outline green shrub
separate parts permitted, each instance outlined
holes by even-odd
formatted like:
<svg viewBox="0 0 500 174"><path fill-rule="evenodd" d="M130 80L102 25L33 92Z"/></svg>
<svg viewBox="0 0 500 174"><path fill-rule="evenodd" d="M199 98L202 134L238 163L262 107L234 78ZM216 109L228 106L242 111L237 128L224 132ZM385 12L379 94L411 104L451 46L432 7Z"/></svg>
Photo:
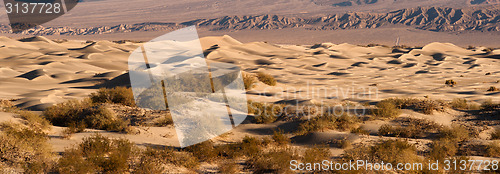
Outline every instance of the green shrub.
<svg viewBox="0 0 500 174"><path fill-rule="evenodd" d="M494 140L499 140L500 138L500 128L496 128L491 134L491 139Z"/></svg>
<svg viewBox="0 0 500 174"><path fill-rule="evenodd" d="M263 152L250 158L247 162L252 169L253 169L255 173L286 173L290 172L290 161L297 158L294 151L288 148L278 148L276 149L272 149L267 152Z"/></svg>
<svg viewBox="0 0 500 174"><path fill-rule="evenodd" d="M284 133L281 129L277 129L279 130L273 132L272 138L274 141L275 142L280 146L284 146L289 144L290 142L290 140Z"/></svg>
<svg viewBox="0 0 500 174"><path fill-rule="evenodd" d="M255 85L255 84L257 81L256 77L252 75L247 73L243 73L242 76L244 84L245 89L248 90L252 89Z"/></svg>
<svg viewBox="0 0 500 174"><path fill-rule="evenodd" d="M91 136L84 138L82 143L71 149L67 149L63 155L59 160L58 167L58 171L61 173L69 173L82 172L86 173L90 172L109 173L124 173L130 170L129 161L135 151L135 147L128 139L110 139L99 134L95 134Z"/></svg>
<svg viewBox="0 0 500 174"><path fill-rule="evenodd" d="M53 124L57 126L64 126L68 127L72 124L79 125L85 125L86 128L98 129L111 131L126 132L130 130L127 123L123 120L116 118L114 114L102 105L94 104L87 100L82 101L70 100L71 101L64 102L48 108L43 113L46 119L47 119Z"/></svg>
<svg viewBox="0 0 500 174"><path fill-rule="evenodd" d="M257 75L258 80L270 86L275 86L277 82L274 77L268 74L262 73L264 72L259 72Z"/></svg>
<svg viewBox="0 0 500 174"><path fill-rule="evenodd" d="M401 110L398 108L397 108L395 104L388 100L382 100L381 102L377 103L376 107L378 108L373 111L373 114L378 117L385 118L394 118L400 115L401 114Z"/></svg>
<svg viewBox="0 0 500 174"><path fill-rule="evenodd" d="M119 104L127 106L135 106L135 102L132 90L130 88L122 87L116 87L111 89L103 88L99 89L98 91L89 95L90 100L94 103L112 103Z"/></svg>

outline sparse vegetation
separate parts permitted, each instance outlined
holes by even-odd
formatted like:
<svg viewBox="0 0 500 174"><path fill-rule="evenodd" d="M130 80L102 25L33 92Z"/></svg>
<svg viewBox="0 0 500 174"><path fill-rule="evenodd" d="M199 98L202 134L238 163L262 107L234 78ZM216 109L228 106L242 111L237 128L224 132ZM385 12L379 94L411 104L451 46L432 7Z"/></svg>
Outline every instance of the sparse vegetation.
<svg viewBox="0 0 500 174"><path fill-rule="evenodd" d="M209 162L214 162L214 160L218 157L218 153L216 148L214 148L214 145L212 141L209 140L192 146L187 147L185 150L189 152L193 153L193 155L199 159L199 160Z"/></svg>
<svg viewBox="0 0 500 174"><path fill-rule="evenodd" d="M440 111L440 112L444 111L444 107L447 105L444 101L436 100L425 99L407 98L391 98L389 99L385 99L385 102L392 103L398 108L401 109L410 109L426 114L431 114L435 111Z"/></svg>
<svg viewBox="0 0 500 174"><path fill-rule="evenodd" d="M304 153L304 157L303 159L305 163L319 163L323 161L323 160L327 160L329 159L331 154L328 148L322 147L315 147L311 148L307 148Z"/></svg>
<svg viewBox="0 0 500 174"><path fill-rule="evenodd" d="M284 134L283 130L279 129L273 132L272 138L277 145L282 146L288 145L290 143L290 139Z"/></svg>
<svg viewBox="0 0 500 174"><path fill-rule="evenodd" d="M499 157L500 155L500 144L497 142L491 142L490 144L486 146L486 156L493 157Z"/></svg>
<svg viewBox="0 0 500 174"><path fill-rule="evenodd" d="M450 104L453 109L466 109L470 108L468 106L467 100L465 99L455 98L455 100L454 98Z"/></svg>
<svg viewBox="0 0 500 174"><path fill-rule="evenodd" d="M297 159L296 154L292 149L288 148L275 148L265 152L261 151L261 153L250 158L247 162L253 170L257 173L286 173L290 172L290 160Z"/></svg>
<svg viewBox="0 0 500 174"><path fill-rule="evenodd" d="M390 125L386 124L382 125L379 129L379 135L384 136L390 136L406 138L423 138L427 137L432 133L436 133L439 129L440 131L440 126L437 124L433 122L427 120L421 119L410 119L402 126L396 126L394 127Z"/></svg>
<svg viewBox="0 0 500 174"><path fill-rule="evenodd" d="M443 138L445 139L442 139L434 141L433 142L431 146L431 150L429 154L429 157L434 160L437 160L442 161L447 158L452 157L454 157L458 151L458 147L457 142L452 140L453 139L449 139Z"/></svg>
<svg viewBox="0 0 500 174"><path fill-rule="evenodd" d="M257 76L258 80L270 86L274 86L278 83L277 82L274 77L268 74L262 72L258 72L260 73L257 73Z"/></svg>
<svg viewBox="0 0 500 174"><path fill-rule="evenodd" d="M254 122L257 123L261 124L266 123L271 123L277 120L278 117L281 116L283 110L283 106L278 104L273 104L261 103L250 101L248 101L248 113L252 114L253 113L255 115Z"/></svg>
<svg viewBox="0 0 500 174"><path fill-rule="evenodd" d="M500 128L496 128L491 134L491 139L494 140L500 140Z"/></svg>
<svg viewBox="0 0 500 174"><path fill-rule="evenodd" d="M464 126L458 125L453 125L450 127L445 127L440 130L438 134L438 137L442 140L450 140L453 142L461 142L469 139L470 137L470 131L466 128Z"/></svg>
<svg viewBox="0 0 500 174"><path fill-rule="evenodd" d="M49 120L53 124L59 126L63 126L67 127L73 124L76 125L85 125L86 128L90 128L106 130L111 131L126 132L131 131L128 125L125 121L118 118L109 110L102 105L93 103L88 100L79 101L71 100L48 108L44 112L45 118Z"/></svg>
<svg viewBox="0 0 500 174"><path fill-rule="evenodd" d="M90 100L94 103L110 103L119 104L127 106L135 106L135 102L132 90L130 88L122 87L117 87L109 89L107 88L102 88L100 89L96 92L89 95Z"/></svg>
<svg viewBox="0 0 500 174"><path fill-rule="evenodd" d="M487 91L491 92L500 91L500 89L498 89L498 88L494 86L490 86L490 87Z"/></svg>
<svg viewBox="0 0 500 174"><path fill-rule="evenodd" d="M0 126L1 130L0 137L0 159L0 165L3 168L20 169L24 170L24 173L44 173L48 172L54 163L50 145L48 142L48 135L41 130L40 128L11 123L2 123Z"/></svg>
<svg viewBox="0 0 500 174"><path fill-rule="evenodd" d="M247 73L243 73L242 76L244 84L245 89L248 90L252 89L255 85L255 84L257 81L256 77L252 75Z"/></svg>
<svg viewBox="0 0 500 174"><path fill-rule="evenodd" d="M453 87L458 84L457 83L457 82L453 80L447 80L446 79L445 84L450 86Z"/></svg>
<svg viewBox="0 0 500 174"><path fill-rule="evenodd" d="M385 118L393 118L398 116L402 113L401 112L400 108L397 108L395 104L390 100L383 100L377 104L377 109L373 110L373 114L378 117Z"/></svg>
<svg viewBox="0 0 500 174"><path fill-rule="evenodd" d="M218 166L219 167L219 171L220 173L231 174L235 174L240 172L239 166L235 161L231 160L225 160L221 162L220 162Z"/></svg>
<svg viewBox="0 0 500 174"><path fill-rule="evenodd" d="M481 104L481 110L486 111L493 111L500 110L500 103L495 103L490 99L488 100L487 100Z"/></svg>
<svg viewBox="0 0 500 174"><path fill-rule="evenodd" d="M379 161L383 161L386 163L390 163L394 164L401 163L409 163L420 162L421 160L417 153L416 147L403 140L386 140L380 142L373 146L359 146L348 150L343 154L344 160L365 160L373 163Z"/></svg>
<svg viewBox="0 0 500 174"><path fill-rule="evenodd" d="M300 123L298 129L296 133L298 135L305 135L309 133L319 131L323 131L327 129L346 131L347 130L351 130L355 128L360 121L357 117L349 115L346 112L339 117L334 114L327 114L320 116L315 117Z"/></svg>

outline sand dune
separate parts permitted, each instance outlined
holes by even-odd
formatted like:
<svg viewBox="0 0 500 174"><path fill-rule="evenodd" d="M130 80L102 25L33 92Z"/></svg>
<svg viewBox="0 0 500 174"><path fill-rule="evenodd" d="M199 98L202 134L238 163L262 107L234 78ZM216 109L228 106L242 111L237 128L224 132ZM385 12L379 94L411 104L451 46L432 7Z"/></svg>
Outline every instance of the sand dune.
<svg viewBox="0 0 500 174"><path fill-rule="evenodd" d="M463 98L478 102L488 99L498 100L500 93L486 91L491 86L499 86L500 70L498 70L500 52L496 49L490 52L482 51L486 48L467 49L456 46L450 43L431 43L421 48L403 48L395 49L381 46L365 47L355 45L326 43L315 45L278 45L262 42L242 43L228 36L202 38L201 42L209 60L234 63L249 73L265 72L275 76L279 83L275 88L261 84L248 94L250 98L273 102L295 99L318 102L335 103L345 100L357 102L371 102L390 97L401 96L426 97L449 100L456 98ZM128 54L140 44L127 42L120 44L107 41L92 42L72 41L57 43L43 37L24 39L20 41L1 37L0 74L0 98L9 99L18 99L15 103L20 107L35 110L41 110L53 104L67 100L83 97L101 86L126 85L128 77L126 73ZM459 83L452 88L444 83L449 78ZM365 95L370 89L378 93L377 97ZM258 94L274 94L263 96Z"/></svg>

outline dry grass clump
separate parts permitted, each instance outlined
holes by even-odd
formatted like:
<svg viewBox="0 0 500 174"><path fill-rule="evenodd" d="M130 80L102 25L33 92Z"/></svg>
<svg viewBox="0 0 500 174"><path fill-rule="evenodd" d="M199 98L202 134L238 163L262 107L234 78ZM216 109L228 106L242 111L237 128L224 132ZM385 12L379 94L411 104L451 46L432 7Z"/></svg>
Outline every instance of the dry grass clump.
<svg viewBox="0 0 500 174"><path fill-rule="evenodd" d="M170 125L173 125L174 123L172 118L171 115L167 116L166 114L165 116L159 119L154 122L154 126L163 127Z"/></svg>
<svg viewBox="0 0 500 174"><path fill-rule="evenodd" d="M17 114L20 118L25 120L27 125L31 127L34 127L42 129L46 129L50 128L50 122L41 116L32 112L23 110L18 108L13 104L12 104L11 100L0 100L0 111L12 113Z"/></svg>
<svg viewBox="0 0 500 174"><path fill-rule="evenodd" d="M290 173L290 161L294 159L298 159L295 151L289 148L273 148L266 152L262 151L259 154L255 155L248 160L247 161L249 167L253 169L255 173Z"/></svg>
<svg viewBox="0 0 500 174"><path fill-rule="evenodd" d="M379 135L384 136L390 136L406 138L423 138L427 137L432 133L434 133L440 130L441 128L437 123L433 122L423 119L409 119L401 126L393 126L386 124L382 125L379 129L378 131Z"/></svg>
<svg viewBox="0 0 500 174"><path fill-rule="evenodd" d="M249 114L253 114L255 115L254 122L260 124L272 123L273 122L277 120L281 115L283 111L283 105L275 104L262 103L250 101L248 101L248 112Z"/></svg>
<svg viewBox="0 0 500 174"><path fill-rule="evenodd" d="M102 88L100 89L96 92L89 95L90 100L94 103L110 103L119 104L132 107L136 106L132 90L130 88L124 87L116 87L110 89L106 88Z"/></svg>
<svg viewBox="0 0 500 174"><path fill-rule="evenodd" d="M397 108L395 104L391 101L393 100L389 100L385 99L387 100L383 100L376 105L377 109L375 109L372 111L375 116L385 118L393 118L398 116L402 113L401 112L400 108Z"/></svg>
<svg viewBox="0 0 500 174"><path fill-rule="evenodd" d="M71 125L85 125L86 128L90 128L106 130L111 131L126 132L130 131L130 128L126 122L116 117L111 111L107 109L102 105L93 103L88 100L80 101L72 100L47 108L43 113L46 119L47 119L53 124L59 126L63 126L67 127Z"/></svg>
<svg viewBox="0 0 500 174"><path fill-rule="evenodd" d="M246 73L242 73L242 76L244 84L245 89L248 90L252 89L255 85L255 84L257 81L256 77L253 75Z"/></svg>
<svg viewBox="0 0 500 174"><path fill-rule="evenodd" d="M491 134L491 139L494 140L500 140L500 128L496 128Z"/></svg>
<svg viewBox="0 0 500 174"><path fill-rule="evenodd" d="M274 86L278 83L277 82L274 77L268 74L262 72L258 72L260 73L257 73L257 76L258 80L270 86Z"/></svg>
<svg viewBox="0 0 500 174"><path fill-rule="evenodd" d="M373 146L365 147L367 146L356 147L345 151L343 155L343 160L366 160L371 163L380 162L396 164L399 163L411 163L420 162L421 160L417 153L416 147L403 140L385 140L380 142Z"/></svg>
<svg viewBox="0 0 500 174"><path fill-rule="evenodd" d="M296 133L298 135L305 135L311 133L311 132L322 131L329 129L336 130L345 131L355 129L356 127L360 121L357 117L345 113L340 116L335 116L335 114L325 114L321 116L318 116L300 123L298 129Z"/></svg>
<svg viewBox="0 0 500 174"><path fill-rule="evenodd" d="M426 99L406 98L392 98L384 100L387 102L392 103L398 108L401 109L410 109L426 114L433 114L433 111L438 111L443 112L445 107L447 104L443 101Z"/></svg>
<svg viewBox="0 0 500 174"><path fill-rule="evenodd" d="M36 127L31 127L18 124L8 123L2 123L0 137L0 165L5 168L20 169L25 171L22 173L44 173L49 172L53 164L53 156L51 152L50 145L48 142L48 135L40 129Z"/></svg>

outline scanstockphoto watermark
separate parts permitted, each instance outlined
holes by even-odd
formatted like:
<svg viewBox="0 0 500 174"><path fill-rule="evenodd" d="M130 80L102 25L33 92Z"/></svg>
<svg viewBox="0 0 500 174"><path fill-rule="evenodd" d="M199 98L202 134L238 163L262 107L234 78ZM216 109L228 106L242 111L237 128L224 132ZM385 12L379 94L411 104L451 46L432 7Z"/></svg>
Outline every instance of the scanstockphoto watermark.
<svg viewBox="0 0 500 174"><path fill-rule="evenodd" d="M290 160L290 169L294 171L306 171L310 172L315 171L386 171L437 171L441 170L448 171L459 171L478 172L497 171L500 169L498 160L448 160L438 161L440 160L433 161L410 163L388 163L383 161L374 163L366 160L352 160L345 162L338 162L327 160L323 160L322 162L314 163L302 163L296 160Z"/></svg>
<svg viewBox="0 0 500 174"><path fill-rule="evenodd" d="M286 116L290 117L295 116L304 116L309 118L322 115L329 114L336 116L341 116L345 114L354 115L360 117L367 114L367 103L353 102L351 101L377 101L379 98L379 89L375 86L364 86L353 83L347 87L316 85L312 82L307 82L307 85L300 87L287 86L285 87L267 87L257 94L261 97L269 96L270 91L280 91L272 94L272 97L283 99L273 104L269 104L263 103L264 107L257 107L249 104L250 109L254 110L256 115L273 116L277 117L282 116ZM263 108L274 107L271 109L263 109Z"/></svg>

